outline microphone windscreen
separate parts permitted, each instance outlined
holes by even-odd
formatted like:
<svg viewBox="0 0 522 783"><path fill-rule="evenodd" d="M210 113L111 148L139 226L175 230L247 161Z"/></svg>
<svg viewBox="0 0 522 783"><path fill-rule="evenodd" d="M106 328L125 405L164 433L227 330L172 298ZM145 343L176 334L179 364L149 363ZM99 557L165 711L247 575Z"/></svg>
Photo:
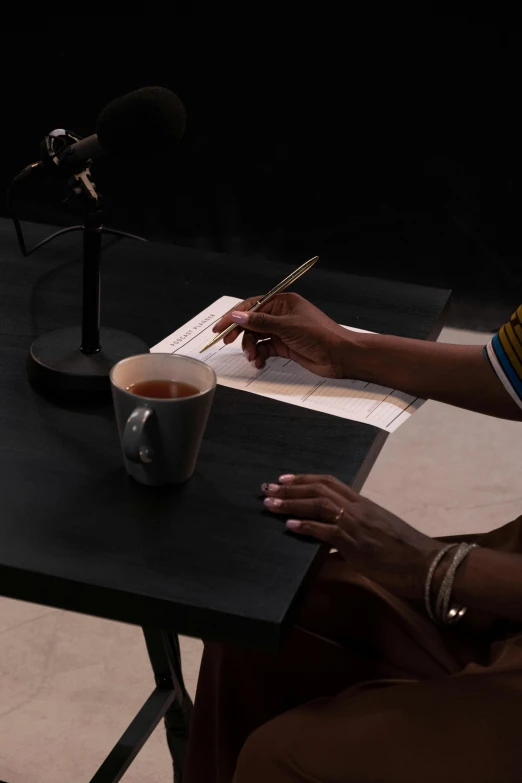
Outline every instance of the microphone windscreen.
<svg viewBox="0 0 522 783"><path fill-rule="evenodd" d="M169 152L182 138L186 123L186 111L179 97L166 88L155 86L140 89L115 99L103 109L97 120L96 131L100 144L108 154L124 158L157 158Z"/></svg>

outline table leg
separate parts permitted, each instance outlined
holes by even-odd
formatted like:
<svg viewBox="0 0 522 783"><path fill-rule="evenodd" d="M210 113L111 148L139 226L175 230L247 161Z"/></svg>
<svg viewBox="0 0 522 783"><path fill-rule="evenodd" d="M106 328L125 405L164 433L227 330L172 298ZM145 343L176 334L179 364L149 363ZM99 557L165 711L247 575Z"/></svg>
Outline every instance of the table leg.
<svg viewBox="0 0 522 783"><path fill-rule="evenodd" d="M162 650L166 650L170 667L170 673L176 694L176 698L168 709L165 715L165 722L167 741L174 767L174 783L181 783L187 747L189 726L193 708L192 702L185 688L182 671L181 656L179 641L177 634L163 634L163 647L158 638L158 631L148 631L144 629L147 646L152 667L158 684L158 673L161 680L164 663Z"/></svg>
<svg viewBox="0 0 522 783"><path fill-rule="evenodd" d="M166 720L167 738L174 765L174 783L181 783L188 736L188 727L193 704L185 689L182 676L180 651L178 637L156 629L143 628L144 635L157 686L151 695L93 777L90 783L117 783L122 777L155 728L164 716Z"/></svg>

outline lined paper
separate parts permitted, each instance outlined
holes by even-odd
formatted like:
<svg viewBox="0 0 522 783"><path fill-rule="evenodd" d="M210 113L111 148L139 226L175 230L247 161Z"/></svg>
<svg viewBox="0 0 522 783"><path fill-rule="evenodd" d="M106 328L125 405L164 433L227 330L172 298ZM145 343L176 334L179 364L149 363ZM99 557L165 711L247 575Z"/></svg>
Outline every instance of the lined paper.
<svg viewBox="0 0 522 783"><path fill-rule="evenodd" d="M240 338L229 346L219 342L200 355L199 350L213 337L212 326L227 312L243 300L233 297L223 296L151 349L152 352L161 352L189 356L208 363L215 370L219 384L340 417L376 426L388 432L393 432L411 416L424 401L393 389L376 384L347 379L325 379L310 372L291 360L278 357L269 358L264 369L258 370L243 355ZM352 331L365 331L347 326Z"/></svg>

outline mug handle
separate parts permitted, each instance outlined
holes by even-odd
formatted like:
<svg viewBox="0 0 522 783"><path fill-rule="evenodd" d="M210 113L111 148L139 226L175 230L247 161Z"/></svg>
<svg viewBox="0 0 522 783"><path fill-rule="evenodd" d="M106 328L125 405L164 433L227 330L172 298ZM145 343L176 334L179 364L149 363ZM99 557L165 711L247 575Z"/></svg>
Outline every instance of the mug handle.
<svg viewBox="0 0 522 783"><path fill-rule="evenodd" d="M130 461L141 464L148 464L152 462L154 455L154 451L149 444L148 440L145 435L147 422L149 422L154 413L152 409L148 407L136 407L126 421L122 439L123 450L126 456Z"/></svg>

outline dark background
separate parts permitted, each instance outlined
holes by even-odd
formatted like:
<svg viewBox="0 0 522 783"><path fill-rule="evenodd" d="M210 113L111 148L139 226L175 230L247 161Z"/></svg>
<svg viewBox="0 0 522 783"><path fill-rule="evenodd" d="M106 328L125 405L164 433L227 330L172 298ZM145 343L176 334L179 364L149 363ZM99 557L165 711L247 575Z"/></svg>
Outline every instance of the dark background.
<svg viewBox="0 0 522 783"><path fill-rule="evenodd" d="M381 277L449 287L455 290L450 324L494 330L521 301L520 185L522 136L519 123L522 64L519 18L504 19L429 10L386 14L373 4L367 14L319 13L284 24L253 8L249 17L208 18L203 7L185 14L122 16L64 16L14 23L4 32L1 57L4 91L0 172L4 186L26 164L38 159L38 143L52 128L67 127L85 136L93 131L98 112L114 97L153 83L177 92L187 109L187 131L177 151L162 165L124 164L100 158L92 168L107 209L107 225L139 232L150 238L246 255L254 265L267 256L298 264L318 252L324 265ZM24 218L46 223L78 222L73 207L62 207L59 187L37 183L25 189L19 208Z"/></svg>

